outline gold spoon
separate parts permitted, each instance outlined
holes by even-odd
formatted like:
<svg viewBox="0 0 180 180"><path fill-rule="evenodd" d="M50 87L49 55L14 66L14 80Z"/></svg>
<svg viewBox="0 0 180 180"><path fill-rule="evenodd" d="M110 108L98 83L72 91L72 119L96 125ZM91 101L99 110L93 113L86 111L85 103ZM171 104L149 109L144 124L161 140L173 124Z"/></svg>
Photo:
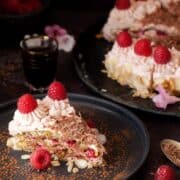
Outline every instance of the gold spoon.
<svg viewBox="0 0 180 180"><path fill-rule="evenodd" d="M166 139L162 140L160 144L161 148L162 151L169 160L177 166L180 167L180 142L170 139Z"/></svg>

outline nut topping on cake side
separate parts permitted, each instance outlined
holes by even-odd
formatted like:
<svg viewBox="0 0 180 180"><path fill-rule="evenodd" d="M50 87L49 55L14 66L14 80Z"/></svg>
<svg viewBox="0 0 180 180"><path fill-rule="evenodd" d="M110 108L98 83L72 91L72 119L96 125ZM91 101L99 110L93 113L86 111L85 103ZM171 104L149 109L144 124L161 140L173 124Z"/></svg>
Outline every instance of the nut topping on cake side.
<svg viewBox="0 0 180 180"><path fill-rule="evenodd" d="M89 126L89 122L84 120L81 116L77 114L73 106L70 105L65 88L61 83L56 81L50 85L47 96L42 99L35 99L31 94L25 94L20 97L17 103L17 109L14 114L13 119L9 123L9 133L11 136L7 141L7 146L15 150L21 150L29 152L33 152L30 157L30 162L33 168L39 170L48 168L50 166L48 165L59 166L62 160L67 162L68 172L76 172L80 169L87 168L91 168L97 166L104 166L103 154L107 153L103 145L106 141L105 135L99 133L99 131L93 126Z"/></svg>
<svg viewBox="0 0 180 180"><path fill-rule="evenodd" d="M180 20L180 0L152 0L140 1L130 0L125 2L122 0L116 0L115 6L110 13L106 23L103 28L102 31L104 38L109 41L114 41L114 44L112 48L105 56L104 63L108 77L118 81L122 85L129 85L134 91L133 95L145 98L152 98L159 92L166 92L166 98L162 98L162 93L160 93L157 99L164 100L159 104L166 104L174 102L179 102L178 97L172 97L180 95ZM163 91L158 91L159 87ZM128 37L131 35L132 38Z"/></svg>

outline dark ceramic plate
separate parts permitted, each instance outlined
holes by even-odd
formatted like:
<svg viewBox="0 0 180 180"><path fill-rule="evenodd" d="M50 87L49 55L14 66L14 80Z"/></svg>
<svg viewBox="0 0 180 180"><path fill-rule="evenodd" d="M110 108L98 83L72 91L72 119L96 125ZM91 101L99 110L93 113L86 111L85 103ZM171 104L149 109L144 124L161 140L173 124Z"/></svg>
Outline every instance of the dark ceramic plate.
<svg viewBox="0 0 180 180"><path fill-rule="evenodd" d="M112 179L114 176L118 179L126 179L130 177L141 167L145 160L147 156L149 149L149 138L148 133L146 129L141 122L137 117L127 110L117 105L110 102L93 97L83 95L71 94L69 96L71 102L82 115L86 119L93 119L97 127L100 131L106 135L107 139L106 148L108 153L105 158L107 163L106 167L100 168L96 168L85 170L80 170L78 173L74 174L67 173L66 167L63 162L61 167L54 168L54 167L50 169L45 172L38 172L31 169L27 161L20 159L21 155L26 153L16 151L8 150L5 145L8 135L7 126L8 128L8 123L11 119L14 111L16 107L15 101L11 102L5 104L0 107L0 174L1 178L18 179L34 179L38 178L55 179L89 179L90 177L93 179Z"/></svg>
<svg viewBox="0 0 180 180"><path fill-rule="evenodd" d="M156 108L153 103L150 99L145 99L134 97L132 97L132 90L129 88L124 86L120 86L116 81L112 80L105 75L107 74L100 72L105 68L102 62L103 62L105 54L111 49L112 43L107 42L104 38L97 39L96 36L100 31L102 27L103 21L93 26L86 32L80 37L75 53L76 58L74 60L75 67L80 78L90 89L102 96L111 100L115 102L132 108L154 113L165 115L169 115L176 116L180 117L180 103L168 106L167 110L161 110Z"/></svg>

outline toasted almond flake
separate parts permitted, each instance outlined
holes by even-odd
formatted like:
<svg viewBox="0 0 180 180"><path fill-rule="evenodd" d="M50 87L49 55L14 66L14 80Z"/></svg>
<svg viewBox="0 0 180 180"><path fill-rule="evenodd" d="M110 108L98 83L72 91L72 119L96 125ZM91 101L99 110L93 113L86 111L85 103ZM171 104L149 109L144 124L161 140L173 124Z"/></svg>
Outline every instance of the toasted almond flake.
<svg viewBox="0 0 180 180"><path fill-rule="evenodd" d="M55 166L60 166L60 162L56 160L57 161L51 161L51 165L57 167Z"/></svg>
<svg viewBox="0 0 180 180"><path fill-rule="evenodd" d="M107 70L103 69L100 71L103 73L107 73Z"/></svg>
<svg viewBox="0 0 180 180"><path fill-rule="evenodd" d="M87 161L83 159L77 159L79 160L75 160L75 163L78 168L83 169L87 167L88 165Z"/></svg>
<svg viewBox="0 0 180 180"><path fill-rule="evenodd" d="M72 171L73 166L73 162L69 161L68 161L67 165L68 165L67 171L70 172Z"/></svg>
<svg viewBox="0 0 180 180"><path fill-rule="evenodd" d="M30 159L30 155L28 154L23 154L25 155L21 155L21 159L25 160Z"/></svg>
<svg viewBox="0 0 180 180"><path fill-rule="evenodd" d="M53 154L52 157L53 160L56 161L59 159L57 155Z"/></svg>
<svg viewBox="0 0 180 180"><path fill-rule="evenodd" d="M75 168L72 169L73 174L74 173L76 173L80 170L79 169L75 167Z"/></svg>
<svg viewBox="0 0 180 180"><path fill-rule="evenodd" d="M7 141L6 145L9 147L12 147L13 145L12 137L11 139L10 137Z"/></svg>

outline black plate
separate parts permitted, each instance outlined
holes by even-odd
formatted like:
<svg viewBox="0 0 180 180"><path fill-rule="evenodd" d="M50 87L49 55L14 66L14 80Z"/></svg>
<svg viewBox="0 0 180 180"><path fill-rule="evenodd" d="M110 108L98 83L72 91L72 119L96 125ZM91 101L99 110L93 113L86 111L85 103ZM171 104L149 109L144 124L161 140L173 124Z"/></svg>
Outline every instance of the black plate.
<svg viewBox="0 0 180 180"><path fill-rule="evenodd" d="M0 107L0 168L0 174L1 178L23 179L23 178L30 179L41 177L45 177L51 179L55 178L59 179L63 178L82 179L89 179L90 175L94 179L112 179L114 176L118 179L126 179L133 175L143 164L147 156L149 149L149 138L148 133L146 129L141 122L137 117L127 110L117 105L110 102L93 97L83 95L71 94L70 93L69 97L72 104L76 107L77 111L81 112L83 117L89 119L93 119L95 122L97 127L100 131L106 135L107 139L106 147L108 153L105 158L107 162L107 166L100 168L96 168L85 170L80 170L77 174L73 174L67 173L66 166L64 165L56 168L54 167L46 172L38 172L31 169L29 164L25 160L21 160L20 156L25 153L7 149L5 144L8 136L8 123L12 118L15 108L16 108L15 101L6 103Z"/></svg>
<svg viewBox="0 0 180 180"><path fill-rule="evenodd" d="M105 68L102 62L105 58L105 54L111 49L112 43L107 42L104 38L97 39L96 36L100 31L104 22L103 21L93 26L80 37L75 53L76 58L74 60L75 67L78 74L81 80L92 90L100 95L113 101L135 109L137 109L153 113L176 116L180 117L180 103L168 106L167 110L163 110L156 108L151 99L144 99L136 97L132 97L132 91L129 87L119 85L116 81L112 80L105 75L107 74L100 72Z"/></svg>

